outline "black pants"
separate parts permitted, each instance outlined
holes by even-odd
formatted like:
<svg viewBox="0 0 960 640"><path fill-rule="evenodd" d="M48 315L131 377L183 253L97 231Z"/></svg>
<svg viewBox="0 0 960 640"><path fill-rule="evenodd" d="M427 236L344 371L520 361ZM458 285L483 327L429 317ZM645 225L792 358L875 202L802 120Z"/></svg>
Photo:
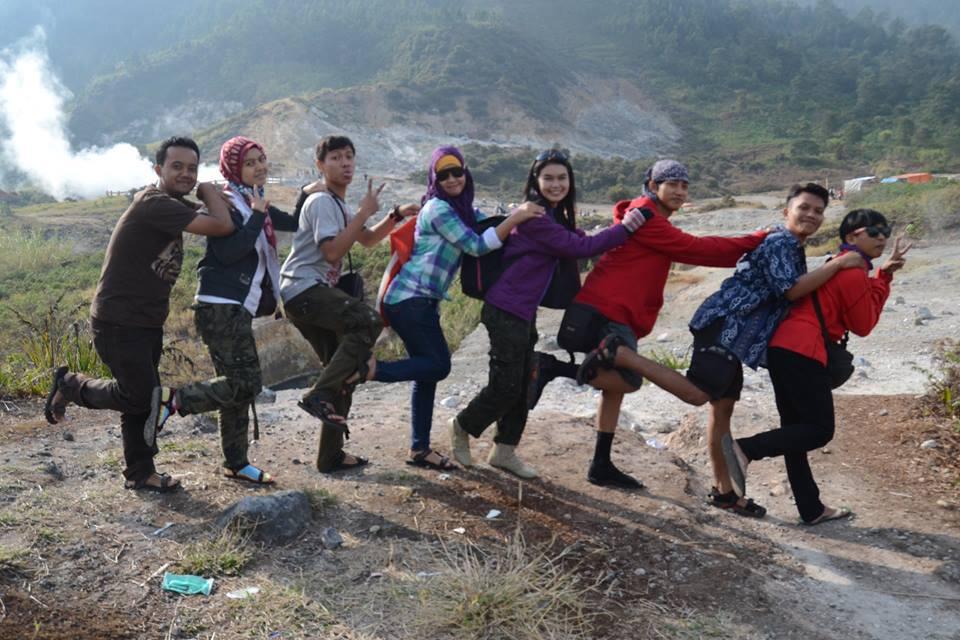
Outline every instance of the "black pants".
<svg viewBox="0 0 960 640"><path fill-rule="evenodd" d="M825 507L819 499L819 490L809 465L807 452L825 446L834 437L835 425L832 391L826 368L817 361L785 349L769 348L767 356L768 368L774 388L781 427L746 438L737 439L737 443L750 460L783 455L789 480L800 516L807 523L822 515Z"/></svg>
<svg viewBox="0 0 960 640"><path fill-rule="evenodd" d="M137 481L147 478L155 472L153 459L157 449L146 444L143 433L146 420L149 414L152 389L159 384L158 366L162 351L163 335L161 328L146 328L114 325L92 320L94 346L101 359L109 368L115 379L109 380L92 379L78 374L70 374L65 381L65 392L70 400L87 408L112 410L121 412L121 426L125 465L124 476L129 480Z"/></svg>
<svg viewBox="0 0 960 640"><path fill-rule="evenodd" d="M490 342L488 383L457 417L460 428L478 438L491 423L497 422L496 443L515 446L519 443L527 421L527 389L532 370L534 350L538 337L535 321L528 322L485 302L481 314L481 320L487 329Z"/></svg>

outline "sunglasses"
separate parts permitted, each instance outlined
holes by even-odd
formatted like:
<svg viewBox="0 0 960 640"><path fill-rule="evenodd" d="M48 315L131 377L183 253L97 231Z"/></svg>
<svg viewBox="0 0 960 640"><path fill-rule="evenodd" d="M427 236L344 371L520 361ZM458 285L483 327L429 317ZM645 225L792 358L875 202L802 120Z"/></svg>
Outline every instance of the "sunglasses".
<svg viewBox="0 0 960 640"><path fill-rule="evenodd" d="M549 160L558 160L562 162L568 162L568 156L560 150L556 149L549 149L551 150L544 151L537 155L535 160L538 162Z"/></svg>
<svg viewBox="0 0 960 640"><path fill-rule="evenodd" d="M882 225L873 225L863 228L869 237L874 238L878 237L879 235L883 235L886 239L892 236L892 230L890 226Z"/></svg>
<svg viewBox="0 0 960 640"><path fill-rule="evenodd" d="M436 173L436 178L439 183L445 181L451 177L460 178L465 175L465 170L461 167L455 167L453 168L445 169Z"/></svg>

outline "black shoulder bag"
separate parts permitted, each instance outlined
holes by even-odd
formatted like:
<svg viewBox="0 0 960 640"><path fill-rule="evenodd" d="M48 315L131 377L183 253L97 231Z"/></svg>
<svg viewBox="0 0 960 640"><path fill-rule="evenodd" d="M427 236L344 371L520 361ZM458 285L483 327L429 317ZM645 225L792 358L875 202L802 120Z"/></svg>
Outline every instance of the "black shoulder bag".
<svg viewBox="0 0 960 640"><path fill-rule="evenodd" d="M849 332L845 331L843 337L840 342L833 342L829 337L816 290L811 295L814 308L820 324L823 339L826 347L827 361L826 366L832 389L840 388L852 375L855 368L853 364L853 354L848 351L846 347L849 339Z"/></svg>
<svg viewBox="0 0 960 640"><path fill-rule="evenodd" d="M336 284L337 288L351 296L360 300L364 300L364 282L362 276L358 273L354 272L353 268L351 255L349 251L347 253L348 267L349 271L341 275ZM344 229L348 223L347 216L339 198L335 195L331 194L340 209L344 222Z"/></svg>

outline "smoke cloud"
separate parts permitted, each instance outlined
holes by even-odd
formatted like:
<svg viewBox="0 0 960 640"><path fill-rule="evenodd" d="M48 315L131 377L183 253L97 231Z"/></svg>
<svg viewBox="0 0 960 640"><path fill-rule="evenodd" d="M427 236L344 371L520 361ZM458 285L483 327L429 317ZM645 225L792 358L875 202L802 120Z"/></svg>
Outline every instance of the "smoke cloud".
<svg viewBox="0 0 960 640"><path fill-rule="evenodd" d="M9 165L16 168L38 187L55 198L62 199L69 196L87 198L103 195L106 190L122 190L143 186L156 180L150 160L144 158L134 146L123 142L106 148L94 147L74 150L69 141L64 104L72 95L52 71L45 45L45 32L38 26L31 36L12 47L0 51L0 128L6 129L0 148L0 153Z"/></svg>

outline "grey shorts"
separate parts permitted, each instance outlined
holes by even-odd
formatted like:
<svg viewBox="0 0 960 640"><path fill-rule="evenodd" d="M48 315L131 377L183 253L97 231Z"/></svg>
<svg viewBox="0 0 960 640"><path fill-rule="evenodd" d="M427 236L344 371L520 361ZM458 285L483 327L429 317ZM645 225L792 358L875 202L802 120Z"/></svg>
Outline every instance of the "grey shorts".
<svg viewBox="0 0 960 640"><path fill-rule="evenodd" d="M638 347L638 341L631 328L626 325L612 321L607 320L598 331L597 344L606 336L610 334L615 334L623 340L626 346L636 352ZM643 380L642 376L633 370L621 368L614 369L618 372L627 384L637 389L641 387Z"/></svg>

